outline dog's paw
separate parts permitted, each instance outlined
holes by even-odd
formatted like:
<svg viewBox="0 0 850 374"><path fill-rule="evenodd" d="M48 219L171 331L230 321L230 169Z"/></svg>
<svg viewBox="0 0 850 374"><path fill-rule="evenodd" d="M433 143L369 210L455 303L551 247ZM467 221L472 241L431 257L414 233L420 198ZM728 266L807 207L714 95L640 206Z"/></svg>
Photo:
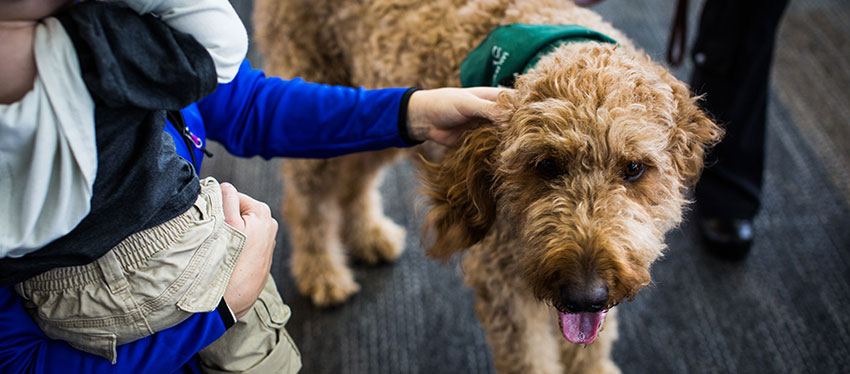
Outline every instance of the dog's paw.
<svg viewBox="0 0 850 374"><path fill-rule="evenodd" d="M360 290L359 284L354 280L352 272L346 267L336 269L325 269L324 271L313 273L308 276L305 274L294 274L296 279L296 283L301 294L310 297L315 306L326 307L340 304L346 301L354 294Z"/></svg>
<svg viewBox="0 0 850 374"><path fill-rule="evenodd" d="M345 244L352 258L356 260L369 264L373 264L383 261L394 261L403 253L406 236L406 230L386 217L381 217L375 221L372 225L352 229L346 236Z"/></svg>

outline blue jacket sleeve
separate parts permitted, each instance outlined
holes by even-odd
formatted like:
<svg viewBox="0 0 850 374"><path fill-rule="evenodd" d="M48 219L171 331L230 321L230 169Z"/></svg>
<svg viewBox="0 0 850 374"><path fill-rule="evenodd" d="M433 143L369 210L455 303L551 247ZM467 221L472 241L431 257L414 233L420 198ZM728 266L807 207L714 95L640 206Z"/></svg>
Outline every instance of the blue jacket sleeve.
<svg viewBox="0 0 850 374"><path fill-rule="evenodd" d="M327 158L355 152L409 146L400 132L406 117L407 88L394 88L370 90L310 83L300 79L286 80L265 76L263 72L253 69L245 60L233 82L219 86L215 92L202 100L198 106L206 127L207 137L221 143L233 154L246 157L259 155L265 158L278 157Z"/></svg>
<svg viewBox="0 0 850 374"><path fill-rule="evenodd" d="M0 292L0 373L172 373L177 371L191 360L194 354L211 343L223 334L225 329L221 319L216 312L194 314L182 323L153 335L118 347L118 362L114 365L104 358L80 351L62 341L52 340L45 336L24 310L20 298L8 287L1 287Z"/></svg>

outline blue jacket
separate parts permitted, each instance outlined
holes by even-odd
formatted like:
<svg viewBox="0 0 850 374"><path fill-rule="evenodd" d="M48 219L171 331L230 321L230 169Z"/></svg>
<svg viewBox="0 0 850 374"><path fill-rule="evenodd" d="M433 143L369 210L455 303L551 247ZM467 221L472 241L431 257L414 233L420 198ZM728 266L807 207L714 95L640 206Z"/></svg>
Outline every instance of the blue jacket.
<svg viewBox="0 0 850 374"><path fill-rule="evenodd" d="M198 103L189 106L181 111L190 133L199 138L202 147L206 138L220 142L230 152L239 156L326 158L354 152L406 146L410 143L403 132L407 99L412 91L404 88L370 90L331 86L309 83L300 79L286 80L265 77L261 71L252 69L246 60L233 81L224 85ZM79 351L62 342L47 338L24 311L20 297L7 286L0 289L0 373L69 373L147 373L198 372L194 354L225 333L225 327L217 312L199 313L173 327L148 337L118 347L118 362L114 365L104 358ZM183 136L174 126L166 126L166 130L174 138L178 153L191 161L190 152L194 152L195 169L199 171L203 153L200 148L187 146Z"/></svg>
<svg viewBox="0 0 850 374"><path fill-rule="evenodd" d="M405 147L415 144L405 135L406 99L412 90L405 88L394 88L370 90L310 83L301 79L285 80L274 77L267 78L262 71L252 69L249 62L244 61L235 80L220 87L212 94L183 110L182 113L191 132L201 139L206 138L219 142L232 154L244 157L261 156L267 159L274 157L328 158L351 153L395 147ZM178 145L178 152L187 159L191 159L183 146L185 142L172 126L165 126ZM203 153L197 148L193 148L195 159L201 160Z"/></svg>

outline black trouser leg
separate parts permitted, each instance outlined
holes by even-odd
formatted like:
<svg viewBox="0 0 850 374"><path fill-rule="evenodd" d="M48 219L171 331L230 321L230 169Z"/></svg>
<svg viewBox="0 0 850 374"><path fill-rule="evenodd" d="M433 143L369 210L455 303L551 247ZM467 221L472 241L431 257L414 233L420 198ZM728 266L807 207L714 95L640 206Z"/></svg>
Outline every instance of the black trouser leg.
<svg viewBox="0 0 850 374"><path fill-rule="evenodd" d="M695 64L690 86L697 92L706 95L702 105L716 121L726 126L726 135L722 142L711 151L707 159L707 167L695 190L697 203L702 216L721 218L752 218L759 210L764 160L765 126L769 76L778 23L787 5L788 0L707 0L703 9L692 56Z"/></svg>

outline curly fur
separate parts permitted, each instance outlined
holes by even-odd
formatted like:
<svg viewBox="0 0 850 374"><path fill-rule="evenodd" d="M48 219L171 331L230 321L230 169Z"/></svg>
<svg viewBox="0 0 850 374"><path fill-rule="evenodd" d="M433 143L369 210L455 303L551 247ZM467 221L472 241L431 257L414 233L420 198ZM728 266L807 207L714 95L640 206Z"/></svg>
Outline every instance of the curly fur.
<svg viewBox="0 0 850 374"><path fill-rule="evenodd" d="M686 188L694 182L701 171L704 149L718 139L722 131L700 112L685 86L661 67L651 64L647 57L609 45L587 44L562 47L542 61L539 66L518 80L516 93L499 98L506 115L496 126L473 130L458 149L450 151L440 164L425 164L422 175L433 206L427 217L428 226L436 232L436 239L428 252L441 259L480 241L497 218L508 221L523 241L524 253L518 260L529 284L539 298L557 303L556 285L594 270L608 280L612 305L632 296L649 282L649 266L664 250L664 233L680 222ZM544 178L534 166L546 159L554 160L563 171L559 178ZM623 168L633 160L648 166L640 180L623 181Z"/></svg>
<svg viewBox="0 0 850 374"><path fill-rule="evenodd" d="M589 42L562 45L516 81L516 90L498 97L501 114L494 125L471 130L458 148L450 150L440 162L420 162L424 194L432 205L426 216L426 229L432 241L426 253L441 260L463 251L466 282L476 290L477 311L493 350L496 368L503 373L618 372L609 355L617 326L612 312L594 345L582 350L561 338L551 306L562 309L559 287L592 275L603 278L609 290L608 308L630 299L650 282L650 266L665 251L664 234L681 221L686 189L696 181L702 168L705 149L718 141L723 132L698 109L686 86L632 45L628 39L594 13L564 0L308 1L257 0L255 11L257 39L265 54L267 70L275 75L296 76L323 82L374 87L401 86L458 86L459 63L495 26L512 23L580 24L615 38L619 46ZM319 304L339 303L357 289L344 260L343 247L354 257L365 261L390 260L401 254L401 242L392 240L400 229L380 214L379 199L374 191L380 169L397 158L399 151L382 151L322 161L299 160L288 162L283 171L288 182L286 214L293 231L294 271L299 288ZM629 163L646 165L645 173L634 181L623 177Z"/></svg>

